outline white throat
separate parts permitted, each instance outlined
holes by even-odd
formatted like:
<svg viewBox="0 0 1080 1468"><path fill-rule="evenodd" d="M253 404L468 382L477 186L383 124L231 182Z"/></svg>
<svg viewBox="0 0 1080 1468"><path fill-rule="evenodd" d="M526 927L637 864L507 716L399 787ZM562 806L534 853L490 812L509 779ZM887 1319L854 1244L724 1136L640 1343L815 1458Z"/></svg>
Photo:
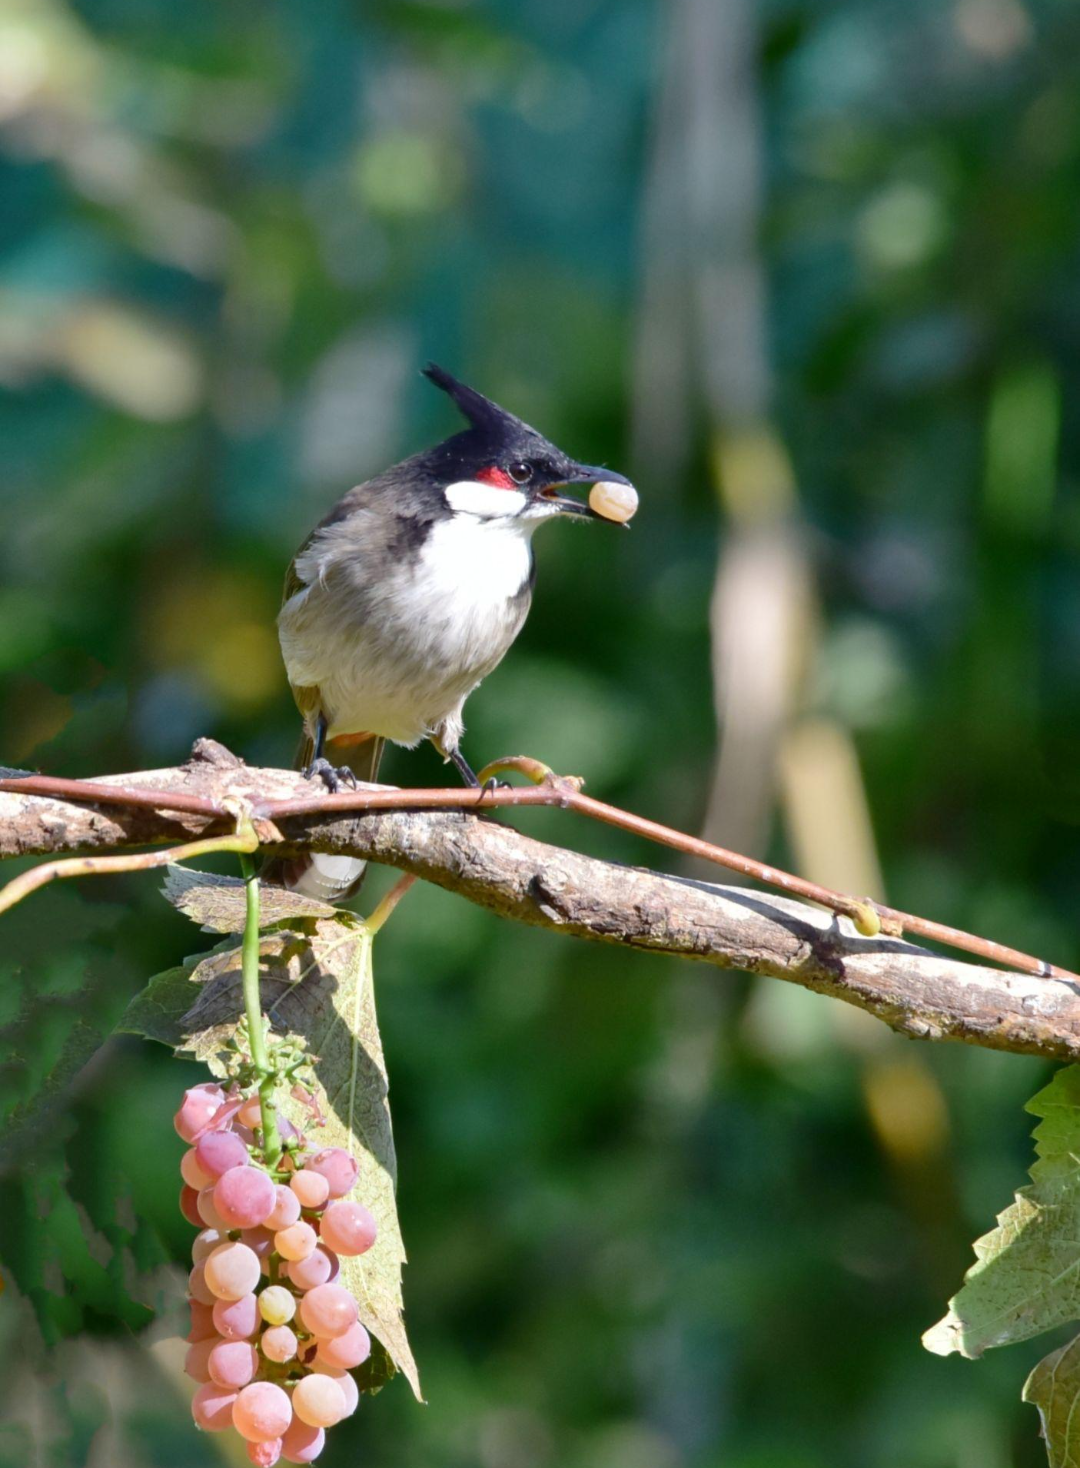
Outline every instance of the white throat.
<svg viewBox="0 0 1080 1468"><path fill-rule="evenodd" d="M455 513L475 516L484 519L508 519L519 515L526 506L526 497L519 490L502 488L473 480L465 480L449 484L444 491L447 503Z"/></svg>

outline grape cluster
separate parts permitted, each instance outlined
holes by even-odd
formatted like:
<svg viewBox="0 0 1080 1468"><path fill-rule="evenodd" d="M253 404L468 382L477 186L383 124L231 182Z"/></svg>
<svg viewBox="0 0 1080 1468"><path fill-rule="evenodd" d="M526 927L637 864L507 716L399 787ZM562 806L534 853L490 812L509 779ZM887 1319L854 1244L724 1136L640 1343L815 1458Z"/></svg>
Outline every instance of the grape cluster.
<svg viewBox="0 0 1080 1468"><path fill-rule="evenodd" d="M363 1204L347 1199L359 1176L356 1159L340 1147L313 1151L283 1117L278 1119L285 1147L275 1169L269 1169L257 1135L261 1122L259 1097L208 1083L187 1090L173 1124L189 1148L181 1160L181 1212L200 1231L193 1243L189 1291L191 1325L185 1371L199 1385L191 1405L196 1426L212 1432L233 1427L246 1442L250 1462L268 1468L280 1461L302 1465L316 1460L325 1443L325 1429L355 1412L360 1392L350 1371L366 1360L372 1347L353 1296L339 1281L341 1258L364 1254L376 1239L376 1222Z"/></svg>

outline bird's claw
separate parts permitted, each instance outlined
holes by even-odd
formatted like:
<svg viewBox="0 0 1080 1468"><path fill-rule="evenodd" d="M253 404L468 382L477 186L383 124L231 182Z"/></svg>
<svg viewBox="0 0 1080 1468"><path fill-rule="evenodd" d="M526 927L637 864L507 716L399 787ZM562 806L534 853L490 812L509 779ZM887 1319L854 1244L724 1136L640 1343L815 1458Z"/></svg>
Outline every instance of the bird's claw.
<svg viewBox="0 0 1080 1468"><path fill-rule="evenodd" d="M501 789L508 789L512 788L510 782L498 778L497 776L491 775L482 782L481 789L481 793L493 793Z"/></svg>
<svg viewBox="0 0 1080 1468"><path fill-rule="evenodd" d="M335 767L323 756L312 760L303 772L305 778L311 780L321 778L330 794L337 794L343 785L356 790L358 782L352 769L346 765Z"/></svg>

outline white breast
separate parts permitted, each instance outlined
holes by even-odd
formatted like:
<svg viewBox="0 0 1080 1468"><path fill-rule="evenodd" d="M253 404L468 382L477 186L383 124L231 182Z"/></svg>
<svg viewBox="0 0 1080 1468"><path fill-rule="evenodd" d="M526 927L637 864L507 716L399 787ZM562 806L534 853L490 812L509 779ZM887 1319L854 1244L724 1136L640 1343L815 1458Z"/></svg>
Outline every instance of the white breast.
<svg viewBox="0 0 1080 1468"><path fill-rule="evenodd" d="M521 596L531 575L530 525L461 514L434 524L418 556L383 574L377 587L369 585L364 617L353 621L346 598L329 598L318 581L294 600L295 616L286 607L281 619L282 643L293 684L320 687L332 734L365 730L409 746L441 727L456 741L462 703L469 693L501 659L519 631L527 611L528 595ZM319 602L318 635L307 615L313 596Z"/></svg>
<svg viewBox="0 0 1080 1468"><path fill-rule="evenodd" d="M531 567L530 527L519 522L479 518L466 514L435 523L417 563L417 583L425 600L443 601L466 621L498 615L505 603L515 597L529 578Z"/></svg>

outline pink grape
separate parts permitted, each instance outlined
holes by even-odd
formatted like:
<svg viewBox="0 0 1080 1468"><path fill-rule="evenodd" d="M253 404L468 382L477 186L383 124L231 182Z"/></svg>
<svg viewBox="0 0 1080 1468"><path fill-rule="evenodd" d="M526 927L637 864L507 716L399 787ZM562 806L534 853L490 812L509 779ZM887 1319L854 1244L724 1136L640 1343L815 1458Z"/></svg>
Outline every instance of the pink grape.
<svg viewBox="0 0 1080 1468"><path fill-rule="evenodd" d="M316 1372L331 1376L337 1381L345 1396L346 1404L346 1416L351 1416L355 1411L359 1402L359 1389L352 1375L346 1370L332 1368L317 1358L312 1368Z"/></svg>
<svg viewBox="0 0 1080 1468"><path fill-rule="evenodd" d="M212 1080L207 1080L186 1088L183 1094L182 1103L201 1098L211 1100L216 1107L221 1105L225 1098L225 1089L219 1082Z"/></svg>
<svg viewBox="0 0 1080 1468"><path fill-rule="evenodd" d="M253 1095L244 1102L237 1115L237 1121L242 1125L253 1129L261 1127L261 1105L258 1095Z"/></svg>
<svg viewBox="0 0 1080 1468"><path fill-rule="evenodd" d="M260 1341L261 1350L268 1360L280 1363L293 1359L297 1350L297 1337L294 1331L287 1325L270 1326L263 1331Z"/></svg>
<svg viewBox="0 0 1080 1468"><path fill-rule="evenodd" d="M254 1335L259 1323L259 1310L258 1299L254 1293L248 1293L234 1301L218 1299L212 1309L212 1319L218 1334L227 1340L244 1340Z"/></svg>
<svg viewBox="0 0 1080 1468"><path fill-rule="evenodd" d="M296 1196L304 1209L320 1209L329 1197L329 1183L324 1175L312 1169L303 1168L290 1179L289 1186Z"/></svg>
<svg viewBox="0 0 1080 1468"><path fill-rule="evenodd" d="M285 1259L291 1261L305 1259L314 1251L319 1237L308 1223L301 1221L275 1233L274 1240L276 1251Z"/></svg>
<svg viewBox="0 0 1080 1468"><path fill-rule="evenodd" d="M299 1308L299 1315L306 1328L315 1336L330 1338L342 1335L356 1322L358 1313L357 1302L347 1289L335 1284L323 1284L312 1289L302 1297Z"/></svg>
<svg viewBox="0 0 1080 1468"><path fill-rule="evenodd" d="M190 1144L195 1140L196 1133L211 1120L224 1099L224 1092L217 1084L190 1088L186 1091L180 1107L174 1117L174 1127L180 1137Z"/></svg>
<svg viewBox="0 0 1080 1468"><path fill-rule="evenodd" d="M221 1431L232 1425L232 1415L237 1396L236 1392L225 1389L213 1383L208 1383L199 1387L192 1401L192 1414L197 1427L207 1431Z"/></svg>
<svg viewBox="0 0 1080 1468"><path fill-rule="evenodd" d="M247 1442L246 1447L247 1454L250 1461L257 1468L271 1468L278 1462L282 1452L282 1438L276 1438L267 1442L259 1443Z"/></svg>
<svg viewBox="0 0 1080 1468"><path fill-rule="evenodd" d="M197 1194L197 1209L200 1220L205 1226L223 1231L230 1227L218 1211L214 1201L214 1189L216 1185L208 1185Z"/></svg>
<svg viewBox="0 0 1080 1468"><path fill-rule="evenodd" d="M301 1378L293 1390L292 1406L296 1417L312 1426L319 1427L333 1426L345 1416L345 1397L340 1385L333 1377L320 1374L314 1374Z"/></svg>
<svg viewBox="0 0 1080 1468"><path fill-rule="evenodd" d="M209 1358L213 1350L219 1343L217 1336L211 1336L190 1345L185 1355L184 1372L193 1380L199 1383L206 1383L210 1381Z"/></svg>
<svg viewBox="0 0 1080 1468"><path fill-rule="evenodd" d="M232 1421L240 1435L250 1442L269 1442L285 1433L292 1419L292 1408L289 1397L281 1387L269 1382L258 1381L245 1386L236 1398L232 1408Z"/></svg>
<svg viewBox="0 0 1080 1468"><path fill-rule="evenodd" d="M203 1220L198 1208L198 1193L188 1185L184 1184L181 1189L179 1196L179 1209L187 1221L197 1228L203 1227Z"/></svg>
<svg viewBox="0 0 1080 1468"><path fill-rule="evenodd" d="M201 1136L195 1147L196 1162L207 1175L207 1182L216 1180L232 1167L248 1165L249 1159L247 1149L239 1137L229 1131L210 1131Z"/></svg>
<svg viewBox="0 0 1080 1468"><path fill-rule="evenodd" d="M205 1276L205 1263L199 1263L193 1267L189 1274L188 1281L188 1293L196 1301L205 1306L212 1307L216 1297L207 1283Z"/></svg>
<svg viewBox="0 0 1080 1468"><path fill-rule="evenodd" d="M243 1340L219 1341L209 1353L207 1364L210 1378L219 1385L234 1390L244 1387L251 1381L259 1366L258 1355L250 1342Z"/></svg>
<svg viewBox="0 0 1080 1468"><path fill-rule="evenodd" d="M259 1310L263 1319L270 1325L284 1325L295 1316L296 1300L291 1291L279 1284L266 1288L258 1297Z"/></svg>
<svg viewBox="0 0 1080 1468"><path fill-rule="evenodd" d="M344 1257L361 1255L371 1248L377 1236L377 1226L372 1215L362 1204L351 1201L335 1201L328 1206L322 1217L320 1231L323 1242L336 1253Z"/></svg>
<svg viewBox="0 0 1080 1468"><path fill-rule="evenodd" d="M254 1290L260 1278L261 1270L259 1260L253 1251L241 1242L230 1242L218 1246L199 1267L204 1271L205 1287L219 1299L235 1302Z"/></svg>
<svg viewBox="0 0 1080 1468"><path fill-rule="evenodd" d="M201 1341L216 1333L213 1321L213 1313L211 1307L193 1298L189 1300L190 1314L190 1328L187 1338L189 1342Z"/></svg>
<svg viewBox="0 0 1080 1468"><path fill-rule="evenodd" d="M350 1370L362 1364L370 1354L371 1344L367 1329L358 1320L343 1333L333 1338L320 1338L317 1354L317 1358L328 1366L344 1370Z"/></svg>
<svg viewBox="0 0 1080 1468"><path fill-rule="evenodd" d="M265 1221L265 1226L275 1232L290 1226L299 1220L301 1208L300 1201L290 1187L277 1184L275 1205Z"/></svg>
<svg viewBox="0 0 1080 1468"><path fill-rule="evenodd" d="M201 1262L220 1244L228 1241L227 1235L224 1231L208 1227L201 1230L192 1243L192 1254L193 1262L197 1263Z"/></svg>
<svg viewBox="0 0 1080 1468"><path fill-rule="evenodd" d="M347 1371L335 1377L342 1389L346 1404L346 1417L353 1415L359 1403L359 1389L353 1376Z"/></svg>
<svg viewBox="0 0 1080 1468"><path fill-rule="evenodd" d="M325 1443L325 1431L321 1428L314 1428L295 1417L291 1425L282 1437L282 1457L291 1464L310 1464L321 1454Z"/></svg>
<svg viewBox="0 0 1080 1468"><path fill-rule="evenodd" d="M357 1180L359 1169L356 1159L348 1152L340 1148L328 1148L323 1150L305 1164L308 1169L316 1171L326 1177L329 1185L329 1196L334 1199L339 1198L351 1191Z"/></svg>
<svg viewBox="0 0 1080 1468"><path fill-rule="evenodd" d="M214 1180L199 1164L195 1148L189 1148L181 1158L180 1171L184 1182L197 1191Z"/></svg>
<svg viewBox="0 0 1080 1468"><path fill-rule="evenodd" d="M286 1271L289 1279L299 1290L305 1291L330 1281L334 1268L332 1258L322 1246L318 1246L305 1259L288 1262Z"/></svg>
<svg viewBox="0 0 1080 1468"><path fill-rule="evenodd" d="M241 1230L241 1239L257 1256L262 1261L266 1260L273 1251L274 1247L274 1234L264 1227Z"/></svg>
<svg viewBox="0 0 1080 1468"><path fill-rule="evenodd" d="M229 1228L251 1228L262 1225L276 1204L276 1187L269 1175L255 1167L242 1165L230 1168L218 1179L213 1190L214 1207Z"/></svg>

